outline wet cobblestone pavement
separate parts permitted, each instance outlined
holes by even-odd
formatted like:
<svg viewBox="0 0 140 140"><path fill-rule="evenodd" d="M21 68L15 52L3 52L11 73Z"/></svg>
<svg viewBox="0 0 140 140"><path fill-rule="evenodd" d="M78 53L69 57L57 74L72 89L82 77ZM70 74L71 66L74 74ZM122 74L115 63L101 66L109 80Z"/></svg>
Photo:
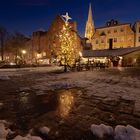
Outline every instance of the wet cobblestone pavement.
<svg viewBox="0 0 140 140"><path fill-rule="evenodd" d="M16 134L20 134L22 135L27 134L30 129L34 129L33 134L40 135L37 130L39 128L43 126L47 126L51 130L48 137L50 139L61 139L78 140L82 139L86 140L95 139L95 137L91 134L90 129L91 124L106 124L114 127L119 124L124 125L129 124L139 129L140 129L140 112L136 109L139 108L139 100L134 100L140 96L138 95L134 98L129 97L131 94L126 95L126 92L131 92L128 88L130 83L125 84L120 82L124 78L130 79L134 79L135 84L130 85L132 89L137 91L135 93L140 90L139 86L137 84L140 78L140 74L139 70L132 69L124 71L121 71L114 69L103 71L91 71L88 78L88 74L78 73L80 80L80 75L87 76L86 81L81 78L81 83L75 84L74 81L69 82L71 76L71 75L75 77L76 73L67 73L67 74L51 72L42 71L36 72L32 72L28 71L24 72L20 71L21 76L11 75L9 80L0 80L0 103L4 104L0 106L0 120L6 120L11 122L10 128L16 132ZM107 85L112 85L112 89L119 85L121 88L117 90L110 90L106 93ZM98 91L97 86L102 89L102 93ZM94 77L90 77L91 73L96 74ZM117 78L110 79L113 75ZM68 82L71 83L66 85L61 83L66 83ZM93 86L97 87L95 88L94 90ZM108 140L113 138L107 138Z"/></svg>

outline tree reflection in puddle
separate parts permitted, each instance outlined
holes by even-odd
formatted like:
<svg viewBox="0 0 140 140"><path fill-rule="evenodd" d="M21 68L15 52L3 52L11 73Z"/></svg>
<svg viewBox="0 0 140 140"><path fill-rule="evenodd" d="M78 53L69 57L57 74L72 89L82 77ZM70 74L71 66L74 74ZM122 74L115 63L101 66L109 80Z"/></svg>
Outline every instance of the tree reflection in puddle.
<svg viewBox="0 0 140 140"><path fill-rule="evenodd" d="M58 106L59 113L62 118L64 118L68 116L74 104L74 97L71 90L66 90L62 92L61 93L59 96L59 108Z"/></svg>
<svg viewBox="0 0 140 140"><path fill-rule="evenodd" d="M20 93L19 96L18 100L15 107L16 107L16 111L15 109L16 114L16 118L17 122L16 122L20 129L24 130L28 129L29 126L30 128L30 121L32 124L32 120L35 120L35 118L38 118L45 114L49 113L50 112L55 112L58 116L62 118L66 118L69 114L73 107L74 103L74 96L75 90L71 89L67 90L61 90L54 92L50 91L49 90L47 94L39 95L32 94L25 92ZM51 116L52 118L55 116Z"/></svg>

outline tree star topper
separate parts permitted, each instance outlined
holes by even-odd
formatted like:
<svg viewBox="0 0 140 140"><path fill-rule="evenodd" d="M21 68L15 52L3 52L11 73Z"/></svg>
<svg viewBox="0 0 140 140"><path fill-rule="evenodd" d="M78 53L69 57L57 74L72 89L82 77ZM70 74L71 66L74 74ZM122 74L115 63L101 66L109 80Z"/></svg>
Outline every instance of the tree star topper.
<svg viewBox="0 0 140 140"><path fill-rule="evenodd" d="M72 19L68 14L68 12L66 12L66 15L62 15L63 19L64 17L65 23L68 23L69 20Z"/></svg>

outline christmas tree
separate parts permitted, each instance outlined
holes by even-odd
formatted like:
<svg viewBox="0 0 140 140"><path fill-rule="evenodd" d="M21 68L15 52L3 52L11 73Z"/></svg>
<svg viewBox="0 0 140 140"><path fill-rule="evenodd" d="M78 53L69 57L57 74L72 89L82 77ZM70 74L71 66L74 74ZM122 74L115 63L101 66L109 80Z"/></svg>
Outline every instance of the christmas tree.
<svg viewBox="0 0 140 140"><path fill-rule="evenodd" d="M71 19L68 15L68 14L67 12L65 16L63 16L65 19L65 24L64 24L62 29L59 34L60 45L60 49L58 53L58 58L60 61L63 66L64 64L64 69L65 73L67 71L67 67L70 66L75 63L76 57L76 52L74 47L75 47L74 35L72 34L71 27L68 21L70 19Z"/></svg>

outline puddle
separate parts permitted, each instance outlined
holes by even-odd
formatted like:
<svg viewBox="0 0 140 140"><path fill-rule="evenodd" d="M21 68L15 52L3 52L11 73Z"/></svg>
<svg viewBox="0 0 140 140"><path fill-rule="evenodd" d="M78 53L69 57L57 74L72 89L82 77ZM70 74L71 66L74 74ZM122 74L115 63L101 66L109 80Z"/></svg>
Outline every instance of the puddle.
<svg viewBox="0 0 140 140"><path fill-rule="evenodd" d="M60 90L62 91L54 92L48 92L47 94L39 95L31 94L27 92L21 92L19 95L18 100L15 104L16 112L16 118L19 129L23 130L27 130L29 127L30 121L32 121L32 119L36 118L46 113L53 111L55 111L58 116L62 118L66 118L71 110L74 104L74 96L71 90Z"/></svg>

